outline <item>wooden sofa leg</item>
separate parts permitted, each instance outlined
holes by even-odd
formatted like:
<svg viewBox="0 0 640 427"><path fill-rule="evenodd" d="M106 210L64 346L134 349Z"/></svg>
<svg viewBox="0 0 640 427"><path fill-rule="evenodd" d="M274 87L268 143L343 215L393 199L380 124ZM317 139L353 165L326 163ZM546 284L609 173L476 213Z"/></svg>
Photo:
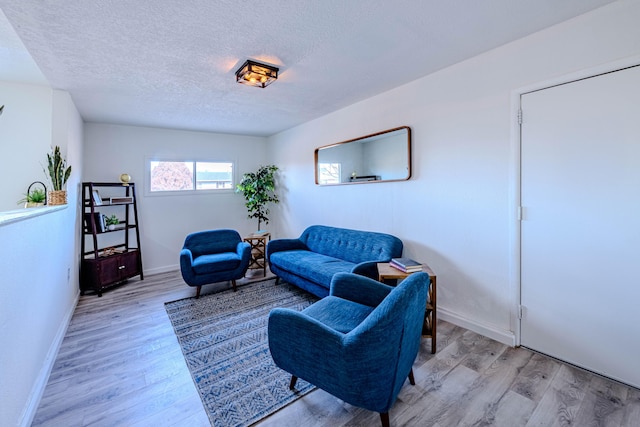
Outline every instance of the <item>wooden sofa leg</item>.
<svg viewBox="0 0 640 427"><path fill-rule="evenodd" d="M297 381L297 377L292 375L289 388L292 390L293 390Z"/></svg>
<svg viewBox="0 0 640 427"><path fill-rule="evenodd" d="M381 422L383 427L389 427L390 425L389 418L389 414L387 413L380 413Z"/></svg>
<svg viewBox="0 0 640 427"><path fill-rule="evenodd" d="M415 381L414 377L413 370L411 369L408 376L409 380L411 385L415 385Z"/></svg>
<svg viewBox="0 0 640 427"><path fill-rule="evenodd" d="M281 277L276 276L276 278L275 285L277 286L279 284L280 278Z"/></svg>
<svg viewBox="0 0 640 427"><path fill-rule="evenodd" d="M198 286L197 289L196 295L196 299L198 299L200 295L201 290L201 286Z"/></svg>
<svg viewBox="0 0 640 427"><path fill-rule="evenodd" d="M232 285L234 293L236 290L237 292L236 281L235 279L234 279L232 281Z"/></svg>

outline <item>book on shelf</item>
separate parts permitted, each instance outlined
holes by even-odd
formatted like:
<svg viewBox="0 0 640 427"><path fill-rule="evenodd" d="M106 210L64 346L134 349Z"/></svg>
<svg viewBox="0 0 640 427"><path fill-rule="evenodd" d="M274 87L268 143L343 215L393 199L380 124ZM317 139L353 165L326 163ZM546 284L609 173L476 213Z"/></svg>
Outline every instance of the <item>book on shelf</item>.
<svg viewBox="0 0 640 427"><path fill-rule="evenodd" d="M414 260L409 258L404 257L402 258L394 258L390 261L390 265L395 268L406 273L411 273L415 272L422 271L422 264Z"/></svg>
<svg viewBox="0 0 640 427"><path fill-rule="evenodd" d="M94 212L93 217L96 227L96 232L103 232L106 230L105 217L98 212ZM84 219L85 227L88 233L93 232L93 224L91 220L91 213L84 213Z"/></svg>
<svg viewBox="0 0 640 427"><path fill-rule="evenodd" d="M102 204L103 203L100 195L99 194L98 190L93 190L92 195L93 204L97 206Z"/></svg>

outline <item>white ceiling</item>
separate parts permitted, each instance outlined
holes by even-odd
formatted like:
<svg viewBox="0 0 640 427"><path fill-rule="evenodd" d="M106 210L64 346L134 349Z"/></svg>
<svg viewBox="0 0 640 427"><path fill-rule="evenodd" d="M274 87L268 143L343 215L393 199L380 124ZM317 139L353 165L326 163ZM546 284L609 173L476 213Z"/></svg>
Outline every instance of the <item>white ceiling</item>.
<svg viewBox="0 0 640 427"><path fill-rule="evenodd" d="M614 0L272 0L265 2L218 0L101 0L0 0L0 33L0 80L44 84L39 69L52 87L68 91L85 121L268 136L416 79L463 60L604 5ZM235 71L248 57L280 66L280 78L269 87L261 89L235 83Z"/></svg>

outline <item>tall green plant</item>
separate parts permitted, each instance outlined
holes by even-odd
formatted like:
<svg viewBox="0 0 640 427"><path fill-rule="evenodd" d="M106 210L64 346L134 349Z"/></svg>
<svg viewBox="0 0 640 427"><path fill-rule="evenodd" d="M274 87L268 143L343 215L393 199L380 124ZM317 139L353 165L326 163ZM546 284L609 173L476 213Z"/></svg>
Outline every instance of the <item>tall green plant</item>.
<svg viewBox="0 0 640 427"><path fill-rule="evenodd" d="M52 154L47 154L48 164L47 168L52 185L54 191L59 191L63 189L71 173L71 166L66 167L66 160L62 157L59 146L55 146Z"/></svg>
<svg viewBox="0 0 640 427"><path fill-rule="evenodd" d="M275 174L278 170L278 167L274 165L261 166L255 173L245 173L242 178L241 182L236 186L236 192L240 192L244 195L249 218L257 218L259 231L262 223L269 224L269 219L267 216L270 210L266 207L268 203L279 203L278 197L275 193Z"/></svg>

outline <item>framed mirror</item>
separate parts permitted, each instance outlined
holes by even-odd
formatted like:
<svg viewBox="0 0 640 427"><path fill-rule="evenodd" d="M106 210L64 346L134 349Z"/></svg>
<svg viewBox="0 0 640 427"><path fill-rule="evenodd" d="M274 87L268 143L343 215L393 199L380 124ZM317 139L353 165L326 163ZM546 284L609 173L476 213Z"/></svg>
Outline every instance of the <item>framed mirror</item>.
<svg viewBox="0 0 640 427"><path fill-rule="evenodd" d="M334 185L384 182L408 180L411 176L411 131L409 127L404 126L317 148L314 153L315 167L315 184L320 185Z"/></svg>

